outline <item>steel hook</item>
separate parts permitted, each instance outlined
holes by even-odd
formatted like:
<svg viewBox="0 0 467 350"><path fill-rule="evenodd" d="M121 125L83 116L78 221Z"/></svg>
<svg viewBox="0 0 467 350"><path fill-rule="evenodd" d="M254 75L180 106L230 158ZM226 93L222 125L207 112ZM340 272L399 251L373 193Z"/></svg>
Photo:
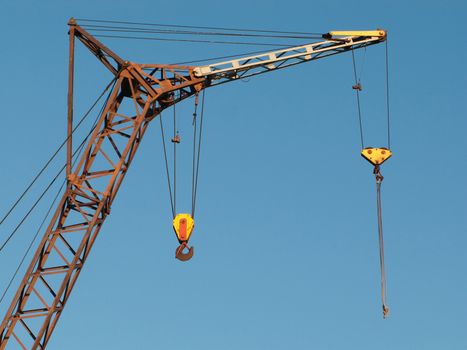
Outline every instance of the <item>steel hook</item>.
<svg viewBox="0 0 467 350"><path fill-rule="evenodd" d="M189 247L187 244L187 242L182 242L176 250L175 255L176 258L182 261L186 261L190 260L193 256L194 252L194 247ZM189 251L186 253L184 253L185 248Z"/></svg>
<svg viewBox="0 0 467 350"><path fill-rule="evenodd" d="M386 319L389 315L389 307L385 304L382 305L383 311L383 318Z"/></svg>

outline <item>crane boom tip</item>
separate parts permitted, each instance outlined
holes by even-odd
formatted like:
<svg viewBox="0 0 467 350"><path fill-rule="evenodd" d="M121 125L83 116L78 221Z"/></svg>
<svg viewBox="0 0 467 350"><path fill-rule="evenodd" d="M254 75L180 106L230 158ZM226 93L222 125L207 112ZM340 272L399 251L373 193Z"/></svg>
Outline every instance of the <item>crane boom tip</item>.
<svg viewBox="0 0 467 350"><path fill-rule="evenodd" d="M387 35L387 34L386 30L380 29L376 29L378 30L362 31L330 31L330 32L323 35L323 38L328 39L339 39L341 40L345 38L343 37L377 37L382 38L384 41Z"/></svg>

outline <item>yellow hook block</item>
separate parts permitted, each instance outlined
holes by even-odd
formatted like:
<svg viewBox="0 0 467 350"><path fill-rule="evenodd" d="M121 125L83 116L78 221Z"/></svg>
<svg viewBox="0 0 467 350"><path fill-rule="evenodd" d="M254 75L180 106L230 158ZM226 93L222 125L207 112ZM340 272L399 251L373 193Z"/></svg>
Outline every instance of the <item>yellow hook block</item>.
<svg viewBox="0 0 467 350"><path fill-rule="evenodd" d="M392 152L389 149L385 148L375 148L367 147L369 148L364 148L361 152L362 157L363 157L372 164L376 166L380 165L386 161L386 160L392 156Z"/></svg>
<svg viewBox="0 0 467 350"><path fill-rule="evenodd" d="M173 227L176 234L180 243L183 242L187 242L189 239L194 227L194 220L191 216L190 214L177 214L173 221Z"/></svg>

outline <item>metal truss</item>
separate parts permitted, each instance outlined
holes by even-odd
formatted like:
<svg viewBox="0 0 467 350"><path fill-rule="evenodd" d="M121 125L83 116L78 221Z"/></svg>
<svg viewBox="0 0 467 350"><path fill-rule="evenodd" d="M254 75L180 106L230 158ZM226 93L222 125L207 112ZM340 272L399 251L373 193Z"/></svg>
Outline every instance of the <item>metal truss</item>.
<svg viewBox="0 0 467 350"><path fill-rule="evenodd" d="M68 187L38 247L4 320L1 326L0 349L5 349L7 344L16 345L23 349L45 349L79 275L105 219L110 212L111 206L150 122L156 116L165 108L196 93L203 87L204 79L194 77L189 69L182 67L150 66L152 72L148 73L139 65L124 61L112 53L112 64L102 53L107 50L77 25L73 25L72 30L81 41L96 54L107 68L115 74L116 82L105 107L88 142L82 157L68 176Z"/></svg>
<svg viewBox="0 0 467 350"><path fill-rule="evenodd" d="M386 40L386 33L383 29L374 31L333 32L323 35L324 41L286 48L270 52L254 55L194 68L194 72L195 76L209 78L211 85L221 84L236 79L246 78L275 70L286 68L298 64L331 56L337 54L376 44Z"/></svg>

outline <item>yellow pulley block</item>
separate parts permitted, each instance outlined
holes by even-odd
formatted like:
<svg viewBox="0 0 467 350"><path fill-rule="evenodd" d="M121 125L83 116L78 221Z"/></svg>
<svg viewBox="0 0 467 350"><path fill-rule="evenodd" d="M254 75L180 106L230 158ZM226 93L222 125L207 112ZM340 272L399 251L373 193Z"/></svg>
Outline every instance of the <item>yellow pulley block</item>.
<svg viewBox="0 0 467 350"><path fill-rule="evenodd" d="M362 157L363 157L368 161L375 166L378 166L385 162L386 160L392 156L392 152L387 148L375 148L367 147L369 148L364 148L361 152Z"/></svg>
<svg viewBox="0 0 467 350"><path fill-rule="evenodd" d="M178 239L180 243L188 241L193 230L194 226L194 220L191 216L190 214L177 214L174 219L173 222L173 227Z"/></svg>

